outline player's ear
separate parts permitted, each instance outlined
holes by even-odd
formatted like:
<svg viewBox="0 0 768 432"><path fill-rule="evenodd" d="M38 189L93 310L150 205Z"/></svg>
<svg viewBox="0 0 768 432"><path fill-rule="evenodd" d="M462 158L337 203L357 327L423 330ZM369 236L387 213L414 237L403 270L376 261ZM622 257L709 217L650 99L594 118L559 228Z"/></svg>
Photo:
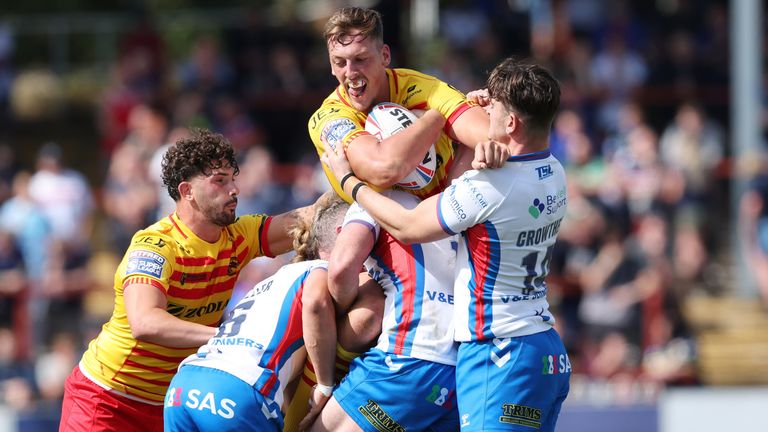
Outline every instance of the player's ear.
<svg viewBox="0 0 768 432"><path fill-rule="evenodd" d="M183 181L179 183L178 187L178 191L181 199L186 200L191 200L192 198L192 187L191 183L186 181Z"/></svg>
<svg viewBox="0 0 768 432"><path fill-rule="evenodd" d="M520 120L513 112L509 112L506 117L506 131L508 135L512 135L515 131L521 127Z"/></svg>
<svg viewBox="0 0 768 432"><path fill-rule="evenodd" d="M390 48L388 44L383 44L381 51L382 57L382 62L383 66L388 67L391 61L391 55Z"/></svg>

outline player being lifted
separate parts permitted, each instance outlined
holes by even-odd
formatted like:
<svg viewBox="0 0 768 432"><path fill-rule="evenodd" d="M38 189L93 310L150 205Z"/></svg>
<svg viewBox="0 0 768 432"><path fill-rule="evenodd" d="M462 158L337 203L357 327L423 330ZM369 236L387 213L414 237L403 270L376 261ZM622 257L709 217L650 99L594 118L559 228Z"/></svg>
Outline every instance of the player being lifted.
<svg viewBox="0 0 768 432"><path fill-rule="evenodd" d="M561 339L553 327L554 318L549 311L545 281L554 244L567 204L565 173L561 165L549 152L549 137L552 121L559 105L560 91L557 81L543 67L507 59L498 65L489 76L486 94L476 94L476 99L489 107L490 123L489 138L507 147L512 155L502 169L467 172L453 182L449 188L409 209L366 186L352 174L343 152L327 147L324 159L336 175L347 178L344 189L394 237L406 243L429 241L461 233L454 287L456 340L460 342L456 370L457 394L462 431L505 430L515 431L531 430L553 431L562 403L568 394L571 366Z"/></svg>

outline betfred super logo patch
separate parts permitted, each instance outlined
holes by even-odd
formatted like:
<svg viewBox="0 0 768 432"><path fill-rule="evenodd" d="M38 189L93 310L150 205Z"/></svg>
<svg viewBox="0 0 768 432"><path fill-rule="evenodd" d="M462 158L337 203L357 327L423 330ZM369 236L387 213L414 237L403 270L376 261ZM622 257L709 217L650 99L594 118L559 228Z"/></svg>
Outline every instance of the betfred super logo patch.
<svg viewBox="0 0 768 432"><path fill-rule="evenodd" d="M129 253L125 274L127 276L140 274L160 279L162 275L163 267L166 260L162 255L151 251L143 250L134 250Z"/></svg>
<svg viewBox="0 0 768 432"><path fill-rule="evenodd" d="M337 146L341 144L344 137L356 127L352 121L346 118L340 118L329 121L325 126L321 134L321 139L326 141L330 145L333 150L336 150Z"/></svg>

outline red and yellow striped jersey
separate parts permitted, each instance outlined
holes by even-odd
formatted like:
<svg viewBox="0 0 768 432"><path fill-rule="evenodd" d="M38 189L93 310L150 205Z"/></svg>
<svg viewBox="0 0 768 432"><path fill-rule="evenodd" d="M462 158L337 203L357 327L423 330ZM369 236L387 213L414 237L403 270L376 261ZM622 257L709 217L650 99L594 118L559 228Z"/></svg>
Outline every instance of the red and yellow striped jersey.
<svg viewBox="0 0 768 432"><path fill-rule="evenodd" d="M447 120L445 130L467 109L474 104L467 101L464 94L437 78L409 69L387 69L390 92L389 102L397 103L411 110L419 109L423 110L438 109ZM327 139L333 144L340 143L346 148L356 138L362 134L367 134L364 127L368 113L359 111L352 107L344 86L339 85L334 92L325 99L321 106L311 117L308 124L309 133L319 155L324 153L323 137ZM442 133L435 145L437 161L436 172L431 182L421 190L405 190L423 199L441 191L448 185L447 174L454 157L453 142L446 133ZM344 193L329 168L324 165L325 173L336 192L350 203L352 199Z"/></svg>
<svg viewBox="0 0 768 432"><path fill-rule="evenodd" d="M254 257L263 255L272 256L265 241L271 217L263 215L240 216L235 222L222 229L222 234L216 243L206 242L193 233L176 215L172 215L135 234L116 272L114 280L115 304L112 316L95 339L91 341L81 361L81 367L89 377L99 383L134 399L152 403L162 403L168 386L180 362L200 347L174 348L137 340L132 335L126 313L123 294L125 287L133 283L149 284L162 291L167 297L167 312L181 319L210 326L218 325L230 297L240 270Z"/></svg>

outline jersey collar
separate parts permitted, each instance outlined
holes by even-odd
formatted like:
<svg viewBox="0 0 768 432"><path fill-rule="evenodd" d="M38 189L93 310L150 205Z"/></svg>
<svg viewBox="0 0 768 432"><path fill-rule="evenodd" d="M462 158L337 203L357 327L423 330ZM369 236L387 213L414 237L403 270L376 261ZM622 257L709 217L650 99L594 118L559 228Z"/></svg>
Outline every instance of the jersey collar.
<svg viewBox="0 0 768 432"><path fill-rule="evenodd" d="M507 162L517 162L532 161L544 159L548 158L551 154L550 150L545 150L543 151L513 156L510 156L507 160Z"/></svg>

